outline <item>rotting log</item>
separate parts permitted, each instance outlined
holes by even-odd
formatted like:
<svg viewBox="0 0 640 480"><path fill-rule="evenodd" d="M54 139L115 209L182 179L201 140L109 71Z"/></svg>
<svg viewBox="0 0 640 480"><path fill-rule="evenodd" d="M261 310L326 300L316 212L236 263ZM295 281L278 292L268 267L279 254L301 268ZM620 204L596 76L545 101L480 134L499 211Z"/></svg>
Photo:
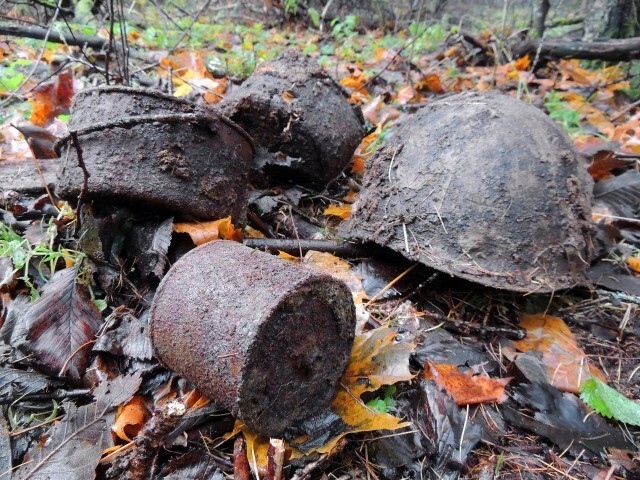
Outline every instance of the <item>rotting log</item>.
<svg viewBox="0 0 640 480"><path fill-rule="evenodd" d="M48 42L57 43L80 47L87 46L99 50L105 49L110 41L106 38L96 36L77 34L71 32L63 33L36 26L28 26L18 25L2 22L0 25L0 35L12 36L42 40L46 38Z"/></svg>
<svg viewBox="0 0 640 480"><path fill-rule="evenodd" d="M230 241L213 241L191 251L174 264L159 286L150 311L150 330L156 356L164 364L191 382L214 401L228 409L254 431L276 437L298 422L321 412L330 403L334 388L345 369L354 337L355 309L350 291L342 282L293 263Z"/></svg>
<svg viewBox="0 0 640 480"><path fill-rule="evenodd" d="M573 58L589 60L599 60L615 62L640 59L640 37L635 38L594 41L533 40L525 42L516 47L514 54L515 57L521 57L528 54L535 56L539 50L540 55L562 58Z"/></svg>

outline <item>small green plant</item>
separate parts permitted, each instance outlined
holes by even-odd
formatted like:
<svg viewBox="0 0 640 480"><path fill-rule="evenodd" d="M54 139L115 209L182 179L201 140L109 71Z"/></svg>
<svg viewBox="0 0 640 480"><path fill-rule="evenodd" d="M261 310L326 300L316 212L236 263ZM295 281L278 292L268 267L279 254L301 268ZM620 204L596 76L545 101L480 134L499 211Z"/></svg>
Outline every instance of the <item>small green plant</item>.
<svg viewBox="0 0 640 480"><path fill-rule="evenodd" d="M395 412L395 400L393 397L397 391L396 387L392 385L387 387L384 391L382 397L377 397L373 399L366 403L367 406L382 413L391 413Z"/></svg>
<svg viewBox="0 0 640 480"><path fill-rule="evenodd" d="M640 403L632 401L621 394L617 391L596 378L591 378L583 383L581 387L581 399L588 405L601 415L607 418L611 418L630 425L640 426Z"/></svg>
<svg viewBox="0 0 640 480"><path fill-rule="evenodd" d="M288 16L293 16L297 14L299 5L298 4L298 0L285 0L284 6L285 8L285 14Z"/></svg>
<svg viewBox="0 0 640 480"><path fill-rule="evenodd" d="M52 275L54 273L60 260L76 264L86 256L81 251L69 250L54 245L54 241L57 231L55 224L51 222L45 235L48 245L39 245L33 246L4 223L0 222L0 259L7 258L11 261L12 269L6 277L0 280L0 285L8 284L12 282L16 275L21 275L17 278L23 281L30 291L31 300L37 299L39 295L29 275L37 275L43 280L47 281L42 268L47 265Z"/></svg>
<svg viewBox="0 0 640 480"><path fill-rule="evenodd" d="M551 92L548 96L548 100L545 104L545 106L549 112L549 116L555 120L570 134L576 134L582 132L582 126L580 122L580 113L572 107L569 103L563 100L558 92Z"/></svg>

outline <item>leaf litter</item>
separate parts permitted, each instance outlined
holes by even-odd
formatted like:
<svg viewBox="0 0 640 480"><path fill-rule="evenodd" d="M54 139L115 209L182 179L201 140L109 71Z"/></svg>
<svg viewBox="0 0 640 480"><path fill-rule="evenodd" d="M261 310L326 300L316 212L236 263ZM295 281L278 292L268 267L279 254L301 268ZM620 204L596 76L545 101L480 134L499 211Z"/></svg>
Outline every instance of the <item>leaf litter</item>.
<svg viewBox="0 0 640 480"><path fill-rule="evenodd" d="M637 399L637 301L616 294L639 295L633 274L637 253L630 249L620 258L604 258L607 270L597 277L612 294L574 292L541 298L500 300L489 290L483 303L448 278L429 283L425 276L409 282L409 289L395 284L373 302L366 304L403 271L371 274L362 258L348 262L327 253L309 252L301 263L341 278L349 286L359 310L359 336L329 413L310 420L287 439L294 452L290 473L332 453L350 458L354 474L396 476L410 472L419 478L472 478L487 463L494 472L527 468L578 476L594 470L581 458L602 456L618 468L617 474L637 468L626 452L636 450L637 431L625 432L598 414L636 425L634 408L602 381ZM77 268L61 269L40 288L41 298L33 304L14 300L25 288L18 280L1 285L14 297L2 328L17 364L4 364L0 378L0 396L17 417L34 414L32 398L43 395L40 405L50 409L34 417L43 424L27 444L30 453L13 461L18 478L92 478L104 449L114 455L105 465L126 457L125 447L172 399L190 397L191 388L156 364L146 328L146 312L158 279L185 249L184 237L196 245L219 238L242 239L228 218L209 222L175 221L168 217L99 217L94 225L84 212L82 242L100 229L90 274L95 283L77 282ZM640 143L640 124L631 111L624 115L613 97L628 86L620 67L587 69L576 60L559 60L532 67L529 57L490 65L486 51L470 54L466 40L453 37L430 53L421 52L407 61L375 31L356 40L375 46L360 58L328 54L338 80L351 96L351 101L362 105L371 130L354 154L349 185L338 182L322 193L302 193L294 217L279 192L260 234L281 233L285 224L296 229L284 234L294 239L306 224L321 239L333 235L332 228L349 216L368 160L403 118L438 95L474 88L524 92L573 133L576 147L602 145L602 136L616 142L610 149L584 154L596 183L594 221L608 224L611 240L638 246L634 236L638 206L633 169ZM231 431L231 417L194 393L190 409L165 439L174 452L163 452L159 478L204 478L232 470L233 453L219 438ZM2 156L17 161L51 155L51 135L62 132L73 89L79 87L82 68L78 65L33 91L31 123L44 126L44 132L21 122L24 141L4 122ZM200 51L188 48L161 59L154 73L160 79L170 77L174 95L215 105L233 84L233 74L219 75L213 67L221 51L249 50L232 33L215 31L211 65ZM25 223L46 210L9 201L2 220L26 235ZM260 439L245 429L249 462L260 476L269 461L269 439ZM95 387L93 402L63 400L58 411L52 392L64 392L78 382ZM519 317L528 337L506 341L490 329L465 330L465 323L486 328L515 324ZM258 39L266 30L250 30L255 54L265 58L281 33L272 29L273 44ZM597 321L615 335L603 343L581 328ZM491 388L471 400L485 402L477 407L455 397L474 389L479 380ZM425 379L427 370L455 381L459 389ZM94 293L105 297L112 312L101 314L94 306ZM513 427L498 442L488 426L505 428L504 421ZM309 33L296 32L289 41L307 46ZM552 444L553 468L548 468L549 456L536 453ZM281 98L288 104L296 102L287 89ZM579 392L596 413L589 410L574 394ZM548 441L526 436L523 431L534 432ZM62 233L70 220L57 219ZM483 33L479 44L495 41ZM226 53L227 66L238 60ZM53 241L63 243L69 239L60 235ZM600 85L588 96L584 90ZM49 375L26 369L29 365Z"/></svg>

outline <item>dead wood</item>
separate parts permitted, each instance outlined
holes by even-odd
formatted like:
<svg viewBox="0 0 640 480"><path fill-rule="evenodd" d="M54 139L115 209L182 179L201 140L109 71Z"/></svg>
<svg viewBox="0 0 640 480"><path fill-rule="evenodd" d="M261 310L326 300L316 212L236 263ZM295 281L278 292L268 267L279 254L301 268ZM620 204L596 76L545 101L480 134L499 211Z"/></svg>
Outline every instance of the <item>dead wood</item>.
<svg viewBox="0 0 640 480"><path fill-rule="evenodd" d="M516 47L514 54L515 57L522 57L528 54L534 55L538 52L542 55L560 58L574 58L590 60L601 60L614 62L640 59L640 37L610 40L602 41L573 41L551 40L533 40L525 42Z"/></svg>
<svg viewBox="0 0 640 480"><path fill-rule="evenodd" d="M0 24L0 35L4 35L43 40L46 38L48 42L63 44L81 47L87 46L97 50L105 49L109 42L107 38L96 36L77 34L70 32L66 33L62 33L54 31L49 31L45 28L34 26L29 26L15 25L4 22Z"/></svg>
<svg viewBox="0 0 640 480"><path fill-rule="evenodd" d="M300 251L305 252L311 250L322 252L328 252L340 257L353 258L364 256L371 256L372 248L342 241L328 240L308 240L260 238L249 238L244 240L244 244L248 247L262 250L281 251L294 255L299 255Z"/></svg>

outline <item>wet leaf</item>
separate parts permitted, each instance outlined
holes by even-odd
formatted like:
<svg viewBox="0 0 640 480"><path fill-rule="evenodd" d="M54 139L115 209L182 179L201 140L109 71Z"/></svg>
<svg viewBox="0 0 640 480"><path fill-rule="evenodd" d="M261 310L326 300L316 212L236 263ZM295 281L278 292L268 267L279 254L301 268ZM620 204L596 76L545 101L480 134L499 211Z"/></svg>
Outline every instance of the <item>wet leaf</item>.
<svg viewBox="0 0 640 480"><path fill-rule="evenodd" d="M167 466L161 473L158 478L169 480L198 480L202 479L213 480L223 480L226 478L218 468L218 464L210 452L206 448L202 447L188 451L189 452L171 460Z"/></svg>
<svg viewBox="0 0 640 480"><path fill-rule="evenodd" d="M640 257L628 257L626 261L626 262L633 271L637 273L640 273Z"/></svg>
<svg viewBox="0 0 640 480"><path fill-rule="evenodd" d="M45 390L60 385L58 381L49 378L39 372L21 370L13 368L4 367L0 369L0 403L7 403L7 400L17 398L21 396Z"/></svg>
<svg viewBox="0 0 640 480"><path fill-rule="evenodd" d="M15 127L25 138L35 159L51 159L59 157L54 150L54 144L57 138L46 129L32 124L15 125Z"/></svg>
<svg viewBox="0 0 640 480"><path fill-rule="evenodd" d="M52 122L55 117L63 113L67 113L71 104L71 100L74 94L73 81L73 76L69 70L58 75L56 79L42 84L33 92L33 97L29 100L33 105L30 122L37 126L43 127Z"/></svg>
<svg viewBox="0 0 640 480"><path fill-rule="evenodd" d="M463 373L457 366L444 364L433 364L428 362L425 367L424 378L432 381L441 388L444 388L453 398L458 406L482 403L496 402L501 403L507 400L507 396L504 388L509 382L511 378L494 379L483 373L477 375L471 370Z"/></svg>
<svg viewBox="0 0 640 480"><path fill-rule="evenodd" d="M94 392L96 402L78 407L70 402L65 404L66 416L47 432L45 441L31 447L28 453L29 461L19 468L12 478L35 480L85 480L94 477L96 468L103 450L113 446L111 426L117 405L127 401L139 388L141 381L140 372L130 375L120 376L111 381L103 381Z"/></svg>
<svg viewBox="0 0 640 480"><path fill-rule="evenodd" d="M436 73L432 73L426 75L421 78L418 84L419 88L425 90L435 93L439 94L443 94L447 92L443 87L441 83L440 78Z"/></svg>
<svg viewBox="0 0 640 480"><path fill-rule="evenodd" d="M331 411L325 415L309 421L307 427L315 430L294 440L291 444L299 448L292 448L292 460L313 452L324 453L330 452L346 434L382 430L393 430L409 426L409 422L367 406L360 397L363 393L375 391L383 386L409 380L414 377L409 370L409 358L413 348L412 344L395 341L395 331L387 328L379 328L356 337L347 369L338 386L336 394L331 404ZM258 436L247 430L242 422L237 422L233 432L224 437L229 438L242 431L246 439L249 459L254 455L259 466L266 467L269 438ZM320 437L321 442L314 438L314 433Z"/></svg>
<svg viewBox="0 0 640 480"><path fill-rule="evenodd" d="M542 352L542 360L547 368L547 373L550 383L561 390L575 393L579 393L581 384L590 378L595 377L605 381L605 376L597 367L593 366L585 353L578 345L574 336L561 318L545 315L526 315L522 319L519 325L527 331L525 340L511 341L520 352L535 350ZM509 359L513 359L517 356L512 350L504 348L503 352Z"/></svg>
<svg viewBox="0 0 640 480"><path fill-rule="evenodd" d="M223 219L213 221L186 223L175 223L173 226L173 231L179 233L187 233L191 238L194 244L198 246L213 240L219 239L240 241L242 237L242 229L235 229L231 221L231 217L227 217Z"/></svg>
<svg viewBox="0 0 640 480"><path fill-rule="evenodd" d="M41 297L27 308L13 332L11 344L22 352L33 357L38 366L48 373L54 375L63 375L75 380L80 380L88 363L91 348L88 342L93 339L102 323L101 314L91 302L86 292L86 288L76 282L77 268L69 268L55 273L43 288ZM65 371L60 373L64 365Z"/></svg>
<svg viewBox="0 0 640 480"><path fill-rule="evenodd" d="M127 311L126 313L118 316L114 321L109 323L108 329L101 334L93 348L93 351L100 352L107 352L113 355L121 356L127 359L150 360L153 356L153 349L146 321L139 319Z"/></svg>
<svg viewBox="0 0 640 480"><path fill-rule="evenodd" d="M570 393L563 393L549 384L543 383L519 384L510 394L517 405L504 404L501 408L504 417L510 424L533 432L546 438L557 445L562 449L568 449L576 456L583 450L587 458L603 454L605 449L616 448L626 450L634 448L620 429L609 426L605 420L596 414L591 414L588 410L576 396Z"/></svg>
<svg viewBox="0 0 640 480"><path fill-rule="evenodd" d="M333 204L328 207L324 210L324 215L331 215L336 216L344 220L346 220L351 214L351 204L345 204L337 205Z"/></svg>
<svg viewBox="0 0 640 480"><path fill-rule="evenodd" d="M593 193L596 204L603 204L611 209L615 215L626 218L635 218L640 208L640 173L632 171L610 179L606 179L599 182L595 185Z"/></svg>
<svg viewBox="0 0 640 480"><path fill-rule="evenodd" d="M640 404L627 398L611 387L596 378L592 378L582 384L581 399L588 405L601 415L631 425L640 426Z"/></svg>
<svg viewBox="0 0 640 480"><path fill-rule="evenodd" d="M361 109L363 114L373 125L383 125L392 120L396 119L400 116L400 112L396 109L386 104L383 100L382 96L377 96Z"/></svg>
<svg viewBox="0 0 640 480"><path fill-rule="evenodd" d="M135 435L142 429L149 417L149 413L144 398L140 396L135 396L120 409L111 430L121 439L130 442Z"/></svg>
<svg viewBox="0 0 640 480"><path fill-rule="evenodd" d="M593 154L591 162L587 168L588 171L595 180L601 180L612 177L611 171L617 168L621 168L630 164L629 160L619 159L612 150L601 150Z"/></svg>

